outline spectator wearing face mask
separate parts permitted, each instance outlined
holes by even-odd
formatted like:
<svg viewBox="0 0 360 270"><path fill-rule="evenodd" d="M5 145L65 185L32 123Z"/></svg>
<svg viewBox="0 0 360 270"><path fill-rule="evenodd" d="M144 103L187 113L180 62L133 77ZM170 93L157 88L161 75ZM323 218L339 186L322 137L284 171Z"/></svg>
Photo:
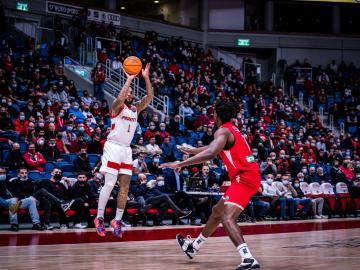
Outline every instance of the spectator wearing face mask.
<svg viewBox="0 0 360 270"><path fill-rule="evenodd" d="M88 146L88 152L94 154L102 154L103 150L103 148L101 144L101 137L98 133L94 133L92 141Z"/></svg>
<svg viewBox="0 0 360 270"><path fill-rule="evenodd" d="M276 187L280 196L279 202L281 207L280 212L281 219L285 220L287 219L286 214L286 209L285 205L289 206L288 207L289 218L291 219L295 219L296 209L297 209L296 200L293 198L297 196L295 189L294 189L289 181L289 176L287 175L282 175L281 178L281 182L277 183Z"/></svg>
<svg viewBox="0 0 360 270"><path fill-rule="evenodd" d="M103 90L103 86L106 78L105 72L106 71L102 68L101 63L97 63L95 68L92 70L91 74L91 78L93 82L94 88L94 95L97 99L102 100L104 96Z"/></svg>
<svg viewBox="0 0 360 270"><path fill-rule="evenodd" d="M160 169L160 156L159 154L155 154L152 159L152 161L148 164L147 165L148 169L151 174L157 175L162 173L162 169Z"/></svg>
<svg viewBox="0 0 360 270"><path fill-rule="evenodd" d="M314 166L310 166L309 169L308 182L311 183L315 181L316 171L316 167Z"/></svg>
<svg viewBox="0 0 360 270"><path fill-rule="evenodd" d="M14 186L13 184L6 180L6 171L4 168L0 168L0 196L4 201L6 203L11 206L17 204L17 207L21 209L28 209L33 225L33 230L42 230L44 229L40 222L39 214L37 208L37 202L35 198L31 196L25 197L21 199L17 198L14 194L13 190ZM17 213L14 209L9 214L10 222L12 231L18 231L19 229ZM24 168L19 170L18 178L22 180L27 180L27 172L26 168Z"/></svg>
<svg viewBox="0 0 360 270"><path fill-rule="evenodd" d="M46 162L46 161L41 153L35 151L35 144L31 143L28 146L28 148L23 157L25 162L28 169L32 171L38 171L43 172L44 170L44 166Z"/></svg>
<svg viewBox="0 0 360 270"><path fill-rule="evenodd" d="M266 161L261 162L260 166L260 170L262 178L266 178L266 176L270 174L272 175L276 175L277 173L277 168L273 161L271 157L268 157L266 160Z"/></svg>
<svg viewBox="0 0 360 270"><path fill-rule="evenodd" d="M278 205L280 196L280 192L277 189L277 188L272 185L274 180L274 176L273 174L269 174L266 176L266 180L265 183L262 184L262 194L265 198L266 197L270 198L270 212L272 216L275 216L276 205ZM283 203L282 205L281 203L280 207L284 207Z"/></svg>
<svg viewBox="0 0 360 270"><path fill-rule="evenodd" d="M47 161L58 161L60 156L60 153L57 147L56 143L56 139L54 138L50 138L49 142L47 142L45 148L45 152L44 156Z"/></svg>
<svg viewBox="0 0 360 270"><path fill-rule="evenodd" d="M308 217L312 204L312 203L311 199L305 197L305 196L301 190L300 187L300 180L296 178L292 184L292 186L296 192L296 195L293 195L296 202L296 205L302 205L303 207L300 214L301 217L304 218Z"/></svg>
<svg viewBox="0 0 360 270"><path fill-rule="evenodd" d="M26 121L26 117L24 112L20 112L19 116L15 121L14 125L15 127L15 131L21 135L19 136L25 137L27 128L28 128L29 123L27 119Z"/></svg>
<svg viewBox="0 0 360 270"><path fill-rule="evenodd" d="M83 172L79 172L77 176L77 181L73 184L72 189L72 196L73 198L82 200L84 203L84 212L86 216L87 221L92 227L93 222L90 215L89 208L90 210L91 198L92 194L91 191L91 187L88 182L88 180L87 173Z"/></svg>
<svg viewBox="0 0 360 270"><path fill-rule="evenodd" d="M322 183L331 182L331 181L328 176L328 175L324 173L324 169L322 167L318 167L316 170L316 174L314 176L311 180L314 182L316 182L320 184L321 185Z"/></svg>
<svg viewBox="0 0 360 270"><path fill-rule="evenodd" d="M207 110L206 108L202 108L201 113L197 118L195 121L193 126L195 130L199 128L198 127L206 125L209 125L210 123L209 117L207 115Z"/></svg>
<svg viewBox="0 0 360 270"><path fill-rule="evenodd" d="M6 161L6 164L9 168L9 170L17 170L21 167L25 166L25 163L22 155L20 151L20 145L17 143L13 143L12 148L10 152Z"/></svg>
<svg viewBox="0 0 360 270"><path fill-rule="evenodd" d="M160 133L159 130L156 129L156 126L154 122L150 122L149 127L145 132L144 134L144 138L148 141L150 141L151 138L161 134Z"/></svg>
<svg viewBox="0 0 360 270"><path fill-rule="evenodd" d="M79 123L83 123L85 121L85 117L83 113L79 108L79 104L77 102L73 102L71 107L68 112L70 116L71 114L74 115L76 118L76 122Z"/></svg>
<svg viewBox="0 0 360 270"><path fill-rule="evenodd" d="M76 157L74 161L74 170L78 172L85 172L89 173L91 172L91 168L89 160L87 153L87 149L86 147L82 147L78 155Z"/></svg>
<svg viewBox="0 0 360 270"><path fill-rule="evenodd" d="M324 202L324 199L320 197L316 198L312 198L311 201L312 214L313 218L319 219L321 218L325 218L327 217L322 215ZM293 186L294 188L297 192L299 197L303 198L305 196L300 187L301 183L304 182L304 174L300 172L300 173L297 174L297 178L294 181Z"/></svg>
<svg viewBox="0 0 360 270"><path fill-rule="evenodd" d="M48 180L42 180L39 187L46 190L46 191L62 201L68 201L72 203L66 206L69 206L71 210L75 210L76 214L73 221L74 223L74 228L78 228L80 229L87 228L80 223L82 217L84 217L83 208L84 210L84 201L80 199L73 199L72 192L72 187L70 179L62 176L62 172L60 168L55 167L51 173L51 178ZM68 222L65 215L64 210L57 204L52 205L54 211L58 211L59 215L60 229L64 229L68 228Z"/></svg>
<svg viewBox="0 0 360 270"><path fill-rule="evenodd" d="M167 131L166 130L166 125L163 121L162 123L160 123L159 127L160 131L159 133L161 140L162 143L166 137L170 137L171 136L169 132Z"/></svg>
<svg viewBox="0 0 360 270"><path fill-rule="evenodd" d="M208 145L214 140L213 127L209 126L204 134L201 139L204 145Z"/></svg>

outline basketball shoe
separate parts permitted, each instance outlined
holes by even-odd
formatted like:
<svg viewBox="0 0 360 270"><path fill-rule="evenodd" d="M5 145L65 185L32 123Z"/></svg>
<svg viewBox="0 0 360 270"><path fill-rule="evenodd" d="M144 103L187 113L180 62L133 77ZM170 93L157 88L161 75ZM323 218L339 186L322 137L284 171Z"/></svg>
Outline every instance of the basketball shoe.
<svg viewBox="0 0 360 270"><path fill-rule="evenodd" d="M186 254L189 259L193 259L196 254L198 251L193 246L193 241L190 236L185 237L179 234L177 236L176 234L176 239L182 251Z"/></svg>
<svg viewBox="0 0 360 270"><path fill-rule="evenodd" d="M118 221L114 219L112 220L111 220L110 224L113 229L113 233L115 237L121 238L123 233L123 229L122 228L123 226L122 221Z"/></svg>
<svg viewBox="0 0 360 270"><path fill-rule="evenodd" d="M243 259L241 264L235 269L237 270L244 270L259 269L260 267L259 263L253 258L245 258L247 259Z"/></svg>
<svg viewBox="0 0 360 270"><path fill-rule="evenodd" d="M106 229L105 225L104 220L103 218L96 218L94 219L94 223L96 230L97 234L101 237L105 237L106 235Z"/></svg>

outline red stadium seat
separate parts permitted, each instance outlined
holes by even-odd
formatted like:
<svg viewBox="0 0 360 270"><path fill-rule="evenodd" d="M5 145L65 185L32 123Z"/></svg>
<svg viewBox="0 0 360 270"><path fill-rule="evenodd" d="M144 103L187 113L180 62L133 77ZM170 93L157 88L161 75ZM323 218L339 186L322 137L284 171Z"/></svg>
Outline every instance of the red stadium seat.
<svg viewBox="0 0 360 270"><path fill-rule="evenodd" d="M138 214L138 209L133 208L129 208L128 207L127 212L129 215L133 215Z"/></svg>
<svg viewBox="0 0 360 270"><path fill-rule="evenodd" d="M66 217L72 217L76 215L76 211L72 210L69 210L65 212Z"/></svg>
<svg viewBox="0 0 360 270"><path fill-rule="evenodd" d="M156 209L149 209L147 212L147 214L155 215L158 214L159 211Z"/></svg>
<svg viewBox="0 0 360 270"><path fill-rule="evenodd" d="M351 203L351 198L348 189L347 185L344 182L340 182L336 184L336 193L338 194L340 202L341 209L344 213L345 212L350 209Z"/></svg>
<svg viewBox="0 0 360 270"><path fill-rule="evenodd" d="M170 208L168 209L167 210L167 214L174 214L174 210Z"/></svg>

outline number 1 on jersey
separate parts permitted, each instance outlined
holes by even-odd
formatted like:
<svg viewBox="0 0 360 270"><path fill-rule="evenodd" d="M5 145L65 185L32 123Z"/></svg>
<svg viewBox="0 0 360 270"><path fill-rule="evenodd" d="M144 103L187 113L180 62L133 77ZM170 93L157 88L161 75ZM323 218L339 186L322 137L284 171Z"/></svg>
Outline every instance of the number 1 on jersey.
<svg viewBox="0 0 360 270"><path fill-rule="evenodd" d="M129 123L128 131L130 134L130 125Z"/></svg>

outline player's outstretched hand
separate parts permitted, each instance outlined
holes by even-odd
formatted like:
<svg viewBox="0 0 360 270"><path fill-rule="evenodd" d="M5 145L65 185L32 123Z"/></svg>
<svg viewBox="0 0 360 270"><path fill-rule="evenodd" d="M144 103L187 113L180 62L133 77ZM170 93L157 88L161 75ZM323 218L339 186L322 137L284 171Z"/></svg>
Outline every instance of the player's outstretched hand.
<svg viewBox="0 0 360 270"><path fill-rule="evenodd" d="M126 75L128 79L132 80L138 75L131 75L125 72L124 68L123 70Z"/></svg>
<svg viewBox="0 0 360 270"><path fill-rule="evenodd" d="M142 75L144 79L149 79L149 73L150 67L150 63L147 63L144 70L143 68L142 71Z"/></svg>
<svg viewBox="0 0 360 270"><path fill-rule="evenodd" d="M179 161L176 162L166 163L161 164L160 167L162 169L168 168L172 169L176 169L180 167L179 165Z"/></svg>

